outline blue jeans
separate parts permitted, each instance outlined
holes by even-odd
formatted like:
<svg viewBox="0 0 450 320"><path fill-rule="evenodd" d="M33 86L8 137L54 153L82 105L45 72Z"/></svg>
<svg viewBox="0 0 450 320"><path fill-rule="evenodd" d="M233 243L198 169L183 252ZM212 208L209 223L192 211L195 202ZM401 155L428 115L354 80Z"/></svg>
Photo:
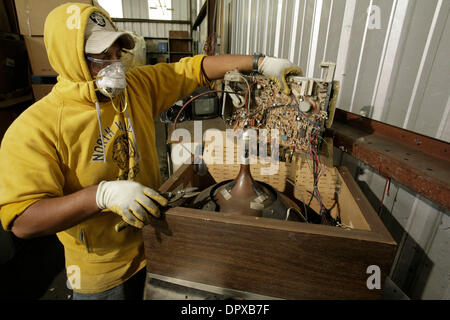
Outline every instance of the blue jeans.
<svg viewBox="0 0 450 320"><path fill-rule="evenodd" d="M73 291L73 300L142 300L143 298L144 289L146 276L146 268L145 267L125 282L111 289L102 292L90 294L84 294Z"/></svg>

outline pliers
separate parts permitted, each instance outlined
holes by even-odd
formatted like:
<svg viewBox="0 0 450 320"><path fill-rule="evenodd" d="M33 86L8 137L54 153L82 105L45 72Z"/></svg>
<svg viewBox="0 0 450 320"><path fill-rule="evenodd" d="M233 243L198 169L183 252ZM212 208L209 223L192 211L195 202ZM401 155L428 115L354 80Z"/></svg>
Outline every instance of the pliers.
<svg viewBox="0 0 450 320"><path fill-rule="evenodd" d="M198 195L200 192L196 191L199 189L196 187L189 187L175 191L159 193L165 197L168 201L167 205L163 207L156 203L156 205L160 207L160 211L162 211L175 206L178 204L180 199L184 199L191 198ZM115 232L119 232L126 228L129 225L124 221L122 221L115 225Z"/></svg>
<svg viewBox="0 0 450 320"><path fill-rule="evenodd" d="M161 193L168 201L167 207L168 205L169 207L183 198L188 199L186 198L191 198L198 195L200 192L196 191L199 189L196 187L188 187L180 190Z"/></svg>

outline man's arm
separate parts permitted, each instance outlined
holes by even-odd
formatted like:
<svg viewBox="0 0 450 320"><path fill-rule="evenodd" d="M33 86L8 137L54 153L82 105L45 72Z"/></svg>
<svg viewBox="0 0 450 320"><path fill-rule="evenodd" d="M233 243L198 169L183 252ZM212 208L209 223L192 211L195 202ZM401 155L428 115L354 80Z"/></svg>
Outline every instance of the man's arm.
<svg viewBox="0 0 450 320"><path fill-rule="evenodd" d="M59 197L40 200L29 207L19 216L13 222L12 227L12 231L17 237L26 239L53 234L65 230L82 222L93 215L99 213L101 209L108 209L112 212L120 215L125 222L137 228L141 228L146 224L150 223L149 214L155 217L160 217L159 209L155 202L162 206L167 206L167 199L160 195L154 190L134 181L120 180L122 181L103 181L98 185L92 186L66 196Z"/></svg>
<svg viewBox="0 0 450 320"><path fill-rule="evenodd" d="M251 72L253 68L253 56L243 55L234 55L226 54L228 55L209 56L205 57L203 61L203 69L207 77L211 80L217 80L223 78L226 72L236 69L242 72ZM263 62L264 57L260 57L258 62L258 66Z"/></svg>
<svg viewBox="0 0 450 320"><path fill-rule="evenodd" d="M28 239L57 233L80 223L100 211L96 203L96 199L97 185L95 185L81 190L69 195L55 198L43 199L35 203L29 207L19 216L14 220L11 231L19 238Z"/></svg>
<svg viewBox="0 0 450 320"><path fill-rule="evenodd" d="M249 72L253 71L253 56L243 55L220 55L218 56L208 56L204 58L202 67L205 75L209 80L215 80L222 79L226 72L237 69L241 72ZM286 77L290 74L294 74L299 76L303 76L301 69L290 61L290 60L271 57L260 57L258 60L258 72L269 77L276 82L284 94L288 95L291 93L290 88L287 83Z"/></svg>

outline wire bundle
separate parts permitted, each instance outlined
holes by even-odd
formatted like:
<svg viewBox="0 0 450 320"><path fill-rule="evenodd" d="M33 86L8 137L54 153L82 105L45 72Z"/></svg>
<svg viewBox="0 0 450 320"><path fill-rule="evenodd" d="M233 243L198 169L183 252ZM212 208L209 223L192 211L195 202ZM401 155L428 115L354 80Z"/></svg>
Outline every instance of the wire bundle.
<svg viewBox="0 0 450 320"><path fill-rule="evenodd" d="M313 181L313 185L312 198L314 198L318 201L320 208L320 213L323 224L328 224L327 222L326 215L324 214L327 210L323 202L318 186L321 177L325 174L326 170L325 166L321 162L317 152L318 138L318 132L320 135L320 129L315 125L311 130L309 136L309 156L311 160L312 164Z"/></svg>

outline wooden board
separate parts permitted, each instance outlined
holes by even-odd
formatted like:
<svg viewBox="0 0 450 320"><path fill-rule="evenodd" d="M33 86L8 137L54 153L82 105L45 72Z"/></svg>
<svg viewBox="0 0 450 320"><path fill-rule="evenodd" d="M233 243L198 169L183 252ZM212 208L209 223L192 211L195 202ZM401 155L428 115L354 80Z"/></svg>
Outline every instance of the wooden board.
<svg viewBox="0 0 450 320"><path fill-rule="evenodd" d="M445 210L450 210L450 144L446 142L367 118L341 110L337 109L333 127L327 130L327 134L333 137L335 146L359 160L370 166L382 176L396 181L417 193L427 198L440 206Z"/></svg>
<svg viewBox="0 0 450 320"><path fill-rule="evenodd" d="M367 224L368 230L347 230L342 228L263 218L225 214L179 207L168 210L162 219L155 220L143 229L145 252L147 259L147 271L155 274L225 288L285 299L375 299L381 297L381 290L368 290L366 283L368 277L367 268L372 265L378 266L381 271L380 279L382 285L390 268L396 244L353 180L347 169L339 167L339 173L354 201L345 200L342 210L355 210L361 212L360 219ZM169 191L177 188L180 182L185 187L191 180L194 186L198 181L193 172L193 165L185 165L177 171L175 178L165 183L159 191Z"/></svg>

